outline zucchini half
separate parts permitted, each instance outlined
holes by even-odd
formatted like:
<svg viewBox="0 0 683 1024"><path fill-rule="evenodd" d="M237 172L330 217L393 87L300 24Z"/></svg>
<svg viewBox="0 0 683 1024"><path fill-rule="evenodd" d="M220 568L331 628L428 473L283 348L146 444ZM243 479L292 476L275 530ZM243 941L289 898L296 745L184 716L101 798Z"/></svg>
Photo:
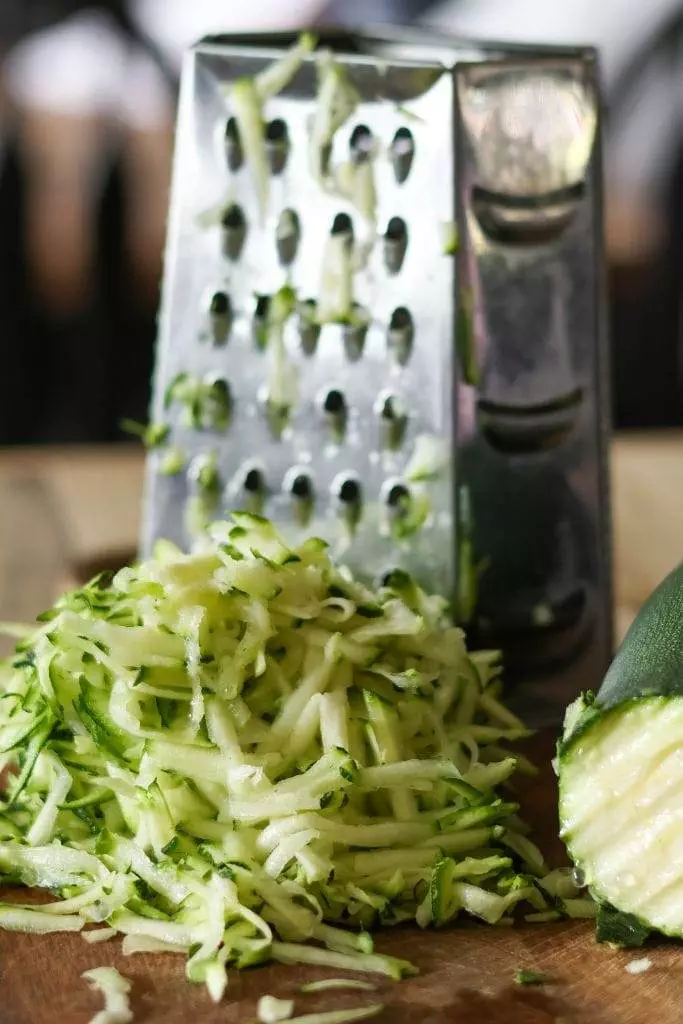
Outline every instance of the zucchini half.
<svg viewBox="0 0 683 1024"><path fill-rule="evenodd" d="M584 694L568 708L556 763L559 779L559 808L561 835L572 859L595 898L638 921L644 928L683 938L683 564L673 571L646 602L627 634L597 694Z"/></svg>

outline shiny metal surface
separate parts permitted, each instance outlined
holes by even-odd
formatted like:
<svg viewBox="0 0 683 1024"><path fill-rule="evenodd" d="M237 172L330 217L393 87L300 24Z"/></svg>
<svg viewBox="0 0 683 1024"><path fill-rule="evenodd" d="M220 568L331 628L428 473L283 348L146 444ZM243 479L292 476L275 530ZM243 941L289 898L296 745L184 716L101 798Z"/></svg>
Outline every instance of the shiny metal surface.
<svg viewBox="0 0 683 1024"><path fill-rule="evenodd" d="M595 60L588 54L582 57L512 58L456 68L457 97L456 180L461 244L458 260L460 296L467 295L472 314L470 361L477 370L474 385L458 380L457 475L471 492L476 558L487 562L471 627L476 642L504 647L509 674L522 707L538 721L555 721L560 707L600 678L611 652L610 545L605 446L609 403L603 309L598 88Z"/></svg>
<svg viewBox="0 0 683 1024"><path fill-rule="evenodd" d="M173 439L193 456L216 449L224 491L222 507L244 506L243 478L252 460L258 458L267 491L261 510L291 535L317 533L330 541L341 558L371 579L398 565L412 570L444 593L453 590L453 477L447 462L438 481L423 486L432 507L426 523L407 543L396 543L382 492L387 479L401 478L420 434L442 437L453 418L455 265L441 250L441 223L454 220L454 150L450 124L454 103L454 81L438 64L403 63L380 70L369 56L344 60L363 99L352 119L336 134L331 161L349 160L353 135L363 125L372 134L377 197L376 237L351 203L323 192L311 179L308 164L308 120L315 105L315 69L305 66L288 89L268 103L267 118L286 124L290 148L286 165L270 178L271 197L267 217L261 222L248 166L231 173L224 154L225 126L232 113L224 84L262 70L277 54L268 52L243 54L210 44L199 46L187 59L181 104L153 416L155 420L173 419ZM255 296L271 296L290 283L302 300L317 298L322 255L337 217L350 217L357 252L372 249L366 263L354 274L354 301L371 315L367 329L327 323L318 329L314 350L301 338L299 318L292 316L285 327L286 358L298 375L297 401L280 438L274 436L264 408L263 391L271 371L273 353L254 343ZM178 407L162 408L167 383L186 370L199 376L218 372L229 381L235 400L229 429L197 431L183 426ZM187 545L183 516L187 487L184 478L165 478L157 472L160 453L150 455L144 549L160 534ZM201 339L203 313L218 293L230 300L231 330L221 347ZM415 148L406 178L397 185L392 162L392 143L397 133L408 129ZM354 535L349 537L349 517L337 492L346 480L357 480L363 493ZM291 481L305 472L310 479L313 503L307 518L294 514ZM381 405L387 395L403 410L403 428L389 445ZM285 212L299 227L294 257L282 260L282 223ZM331 391L338 391L345 408L343 430L338 429L324 403ZM217 211L206 228L197 226L206 210ZM226 209L236 232L226 240Z"/></svg>
<svg viewBox="0 0 683 1024"><path fill-rule="evenodd" d="M279 51L217 40L200 43L187 57L183 79L152 418L171 422L172 440L188 453L189 471L170 478L159 473L163 451L149 454L143 550L161 535L187 546L186 506L197 480L196 458L215 452L220 486L213 511L245 506L271 517L291 538L317 533L330 541L337 556L370 580L399 565L414 573L425 586L454 596L454 606L479 644L503 646L519 705L538 722L557 721L559 708L581 688L597 682L611 651L609 525L605 448L609 407L603 314L598 83L595 54L455 41L428 32L381 36L370 31L337 54L361 95L360 107L334 137L332 163L372 159L378 200L374 230L350 203L323 191L309 175L308 136L316 85L312 60L266 108L271 175L267 216L261 217L250 173L235 133L228 85L263 69ZM316 324L314 317L322 260L333 230L354 247L353 299L361 322ZM275 421L265 399L275 356L266 333L271 299L286 283L296 290L300 309L284 327L287 374L298 378L292 415ZM231 410L200 430L187 426L181 405L163 406L167 385L183 371L230 392ZM419 436L439 438L446 457L437 478L420 484L405 480ZM396 526L411 501L428 509L424 523L402 540ZM458 227L458 253L444 251L444 225Z"/></svg>

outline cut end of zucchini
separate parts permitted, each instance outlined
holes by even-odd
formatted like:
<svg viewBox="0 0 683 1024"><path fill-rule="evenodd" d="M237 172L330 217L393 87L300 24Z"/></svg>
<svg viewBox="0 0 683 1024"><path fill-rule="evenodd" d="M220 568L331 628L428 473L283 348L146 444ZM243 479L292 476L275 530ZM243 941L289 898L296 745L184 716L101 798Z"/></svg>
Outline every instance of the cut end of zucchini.
<svg viewBox="0 0 683 1024"><path fill-rule="evenodd" d="M597 714L575 730L560 752L560 806L561 834L574 861L594 895L651 928L676 937L683 933L683 696L643 696Z"/></svg>

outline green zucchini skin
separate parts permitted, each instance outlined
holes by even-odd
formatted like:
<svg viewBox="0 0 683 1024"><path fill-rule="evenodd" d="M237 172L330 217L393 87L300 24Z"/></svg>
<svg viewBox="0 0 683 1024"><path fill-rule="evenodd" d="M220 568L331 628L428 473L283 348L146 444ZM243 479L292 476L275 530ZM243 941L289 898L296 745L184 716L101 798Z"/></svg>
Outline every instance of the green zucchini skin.
<svg viewBox="0 0 683 1024"><path fill-rule="evenodd" d="M604 708L613 707L626 701L649 695L683 695L683 562L667 576L642 607L627 633L597 694L596 704Z"/></svg>
<svg viewBox="0 0 683 1024"><path fill-rule="evenodd" d="M568 708L562 737L558 742L558 759L560 772L562 758L579 736L608 711L630 702L653 696L683 696L683 562L658 586L641 608L626 634L597 693L589 691L583 694Z"/></svg>

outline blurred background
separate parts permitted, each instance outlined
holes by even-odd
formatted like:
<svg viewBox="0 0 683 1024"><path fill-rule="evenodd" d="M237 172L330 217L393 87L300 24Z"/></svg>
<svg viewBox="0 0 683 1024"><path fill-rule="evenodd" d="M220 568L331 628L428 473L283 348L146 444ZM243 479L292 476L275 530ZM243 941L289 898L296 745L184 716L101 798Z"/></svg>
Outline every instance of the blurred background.
<svg viewBox="0 0 683 1024"><path fill-rule="evenodd" d="M619 430L683 425L683 341L681 311L683 274L683 0L655 0L638 6L630 0L446 0L251 0L247 5L231 0L0 0L0 445L123 441L119 424L123 417L146 418L164 237L177 80L183 48L207 32L386 22L432 24L457 33L509 40L596 44L602 49L606 108L606 218L614 379L614 420Z"/></svg>

